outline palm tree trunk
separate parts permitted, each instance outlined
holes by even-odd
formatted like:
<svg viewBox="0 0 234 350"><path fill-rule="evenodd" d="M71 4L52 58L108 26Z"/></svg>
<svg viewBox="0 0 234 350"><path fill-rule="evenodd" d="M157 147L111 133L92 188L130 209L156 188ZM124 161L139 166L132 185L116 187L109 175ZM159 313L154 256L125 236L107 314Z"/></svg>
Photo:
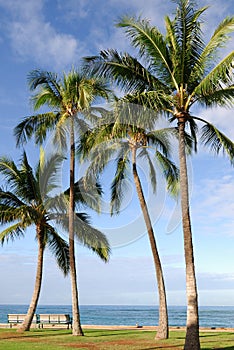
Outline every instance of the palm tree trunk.
<svg viewBox="0 0 234 350"><path fill-rule="evenodd" d="M37 227L38 247L38 254L37 265L36 278L35 283L34 290L29 308L28 309L27 314L23 322L19 328L18 331L20 332L29 331L36 309L37 306L40 293L42 281L43 262L44 254L44 245L42 241L40 229L41 228Z"/></svg>
<svg viewBox="0 0 234 350"><path fill-rule="evenodd" d="M164 281L162 268L157 248L154 234L152 225L144 195L139 176L137 171L136 162L136 148L132 146L132 167L134 180L137 193L142 211L147 229L149 239L153 256L156 274L157 283L158 287L159 301L159 316L158 327L156 337L158 339L167 339L169 335L168 324L168 316L166 296L165 286Z"/></svg>
<svg viewBox="0 0 234 350"><path fill-rule="evenodd" d="M75 252L74 237L74 214L75 216L74 209L74 181L75 175L74 177L75 167L75 149L74 130L74 126L73 119L71 116L70 144L70 186L69 209L69 246L70 268L71 281L72 299L72 304L73 326L73 335L75 336L79 335L82 336L84 335L81 326L79 309L78 296L78 292L76 270Z"/></svg>
<svg viewBox="0 0 234 350"><path fill-rule="evenodd" d="M180 171L181 204L182 214L182 220L184 239L184 249L186 269L186 281L187 303L187 312L186 335L184 350L200 350L199 331L198 301L195 271L193 248L192 237L191 222L189 210L189 200L188 179L186 159L185 146L185 122L183 117L182 120L178 120L179 136L179 149Z"/></svg>

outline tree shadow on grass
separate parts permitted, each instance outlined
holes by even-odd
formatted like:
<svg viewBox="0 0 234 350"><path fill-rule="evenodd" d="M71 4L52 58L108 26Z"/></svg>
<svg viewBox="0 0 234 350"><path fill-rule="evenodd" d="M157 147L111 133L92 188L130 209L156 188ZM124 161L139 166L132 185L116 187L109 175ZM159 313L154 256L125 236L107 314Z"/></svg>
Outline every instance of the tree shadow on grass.
<svg viewBox="0 0 234 350"><path fill-rule="evenodd" d="M31 338L50 337L62 335L69 335L71 334L71 330L70 332L66 331L62 331L57 329L53 329L53 330L46 331L46 335L44 331L33 331L18 333L17 331L13 332L8 332L3 334L3 336L0 332L0 342L1 340L16 339L24 339Z"/></svg>
<svg viewBox="0 0 234 350"><path fill-rule="evenodd" d="M155 347L148 347L140 349L142 350L161 350L159 349L165 350L169 350L170 348L170 350L174 349L177 350L175 349L181 350L181 345L170 345L160 346L156 345Z"/></svg>
<svg viewBox="0 0 234 350"><path fill-rule="evenodd" d="M211 333L207 334L201 334L199 335L200 339L202 338L211 337L220 336L220 333ZM229 334L231 334L230 332Z"/></svg>
<svg viewBox="0 0 234 350"><path fill-rule="evenodd" d="M130 331L118 331L120 330L112 331L108 331L110 332L105 331L103 334L101 330L89 330L88 332L84 330L85 336L92 337L106 337L111 336L134 335L132 336L140 334L137 332L139 331L133 332L132 330Z"/></svg>
<svg viewBox="0 0 234 350"><path fill-rule="evenodd" d="M214 349L219 350L234 350L234 345L232 346L227 346L220 348L221 347L215 348L209 348L211 347L207 348L203 348L203 350L209 350L213 349L216 350Z"/></svg>

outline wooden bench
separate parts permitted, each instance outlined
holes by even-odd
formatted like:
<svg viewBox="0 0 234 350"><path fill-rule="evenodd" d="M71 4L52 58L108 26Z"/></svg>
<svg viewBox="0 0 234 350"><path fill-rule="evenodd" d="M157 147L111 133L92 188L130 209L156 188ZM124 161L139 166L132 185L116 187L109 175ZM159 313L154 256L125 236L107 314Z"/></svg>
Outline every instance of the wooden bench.
<svg viewBox="0 0 234 350"><path fill-rule="evenodd" d="M72 325L72 320L69 314L39 314L38 316L38 320L39 326L40 324L43 329L43 325L46 324L50 324L54 326L54 325L59 324L65 324L67 325L67 329L69 329L69 325Z"/></svg>
<svg viewBox="0 0 234 350"><path fill-rule="evenodd" d="M10 324L10 328L12 328L13 323L14 324L16 325L23 322L26 316L26 314L8 314L8 323ZM38 315L35 314L33 318L32 322L36 324L38 323Z"/></svg>
<svg viewBox="0 0 234 350"><path fill-rule="evenodd" d="M49 324L52 326L60 324L62 325L63 324L67 325L67 329L69 329L70 324L72 327L72 320L69 314L35 314L33 318L32 323L37 324L39 328L43 328L44 323L45 324ZM8 314L8 323L10 324L10 328L12 328L12 325L16 325L21 323L25 320L26 314Z"/></svg>

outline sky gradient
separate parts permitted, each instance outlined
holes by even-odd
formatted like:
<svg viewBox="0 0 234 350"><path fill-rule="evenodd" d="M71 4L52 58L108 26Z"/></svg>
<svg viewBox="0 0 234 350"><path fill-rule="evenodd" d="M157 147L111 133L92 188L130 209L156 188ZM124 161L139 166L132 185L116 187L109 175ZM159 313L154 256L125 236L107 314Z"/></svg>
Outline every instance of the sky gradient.
<svg viewBox="0 0 234 350"><path fill-rule="evenodd" d="M162 31L164 15L172 16L175 10L175 5L172 1L150 0L128 0L111 0L107 1L99 0L20 0L0 0L0 45L1 49L0 82L0 155L8 155L18 160L22 150L16 149L13 128L26 116L34 114L30 104L30 94L27 84L27 75L31 70L39 68L60 73L69 71L72 66L79 66L82 57L97 54L102 49L115 48L121 51L134 52L122 30L114 26L120 17L125 14L146 17ZM221 156L215 157L206 150L199 147L198 154L188 161L190 177L192 222L194 239L195 262L199 294L200 305L234 305L234 178L233 170L227 158ZM105 264L85 248L77 245L78 278L81 304L131 304L152 305L158 302L156 281L151 253L142 218L132 184L119 217L111 217L105 210L100 217L92 213L92 224L107 234L112 244L112 255L109 263ZM179 217L179 204L169 198L163 189L156 198L147 186L147 173L141 164L141 172L146 192L146 196L153 218L156 237L164 271L169 305L186 305L182 230ZM33 289L36 263L37 245L34 239L34 230L29 230L24 239L0 247L0 274L1 278L0 303L29 304ZM64 279L50 254L46 251L43 285L39 304L71 304L70 278ZM217 24L225 17L233 14L233 0L197 0L199 7L210 5L204 16L204 32L208 40ZM234 136L233 109L227 110L219 108L210 110L196 110L196 114L215 124L233 140ZM32 142L24 147L32 164L37 161L38 151ZM227 47L222 52L222 56L234 49L233 36Z"/></svg>

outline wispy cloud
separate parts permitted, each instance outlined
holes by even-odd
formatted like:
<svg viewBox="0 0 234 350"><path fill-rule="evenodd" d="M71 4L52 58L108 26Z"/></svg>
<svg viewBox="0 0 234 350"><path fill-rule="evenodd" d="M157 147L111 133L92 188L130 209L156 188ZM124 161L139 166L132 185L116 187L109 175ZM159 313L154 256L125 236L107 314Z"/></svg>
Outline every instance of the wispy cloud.
<svg viewBox="0 0 234 350"><path fill-rule="evenodd" d="M220 231L220 227L222 227L222 234L230 235L234 235L234 227L233 223L234 209L233 197L234 189L234 177L232 173L232 169L228 170L223 169L226 174L216 174L216 177L212 179L207 178L202 180L196 184L194 191L194 214L199 225L202 225L206 232L216 234Z"/></svg>
<svg viewBox="0 0 234 350"><path fill-rule="evenodd" d="M228 136L229 138L234 139L234 124L230 122L230 121L233 116L234 112L234 108L231 109L218 107L220 108L214 108L206 110L203 110L201 116L207 121L212 123Z"/></svg>
<svg viewBox="0 0 234 350"><path fill-rule="evenodd" d="M15 52L24 60L28 58L32 59L32 56L37 63L56 66L57 67L63 67L73 62L78 56L78 43L76 39L70 35L61 34L57 33L53 27L48 23L41 22L36 19L32 19L26 23L20 22L15 22L11 24L10 36Z"/></svg>
<svg viewBox="0 0 234 350"><path fill-rule="evenodd" d="M65 3L63 0L59 0L57 1L58 5L58 9L64 13L67 20L68 21L77 21L77 19L82 18L86 18L89 14L90 10L90 6L92 1L82 0L76 1L78 0L67 0Z"/></svg>
<svg viewBox="0 0 234 350"><path fill-rule="evenodd" d="M16 56L23 61L32 60L32 59L41 66L45 65L52 66L56 68L63 68L77 60L80 54L82 54L82 45L78 42L76 38L69 34L65 34L58 31L54 28L50 22L46 21L43 15L43 1L33 1L31 2L24 0L20 2L10 1L6 3L0 0L0 6L4 8L9 14L10 21L6 25L8 36L10 39L11 45Z"/></svg>

